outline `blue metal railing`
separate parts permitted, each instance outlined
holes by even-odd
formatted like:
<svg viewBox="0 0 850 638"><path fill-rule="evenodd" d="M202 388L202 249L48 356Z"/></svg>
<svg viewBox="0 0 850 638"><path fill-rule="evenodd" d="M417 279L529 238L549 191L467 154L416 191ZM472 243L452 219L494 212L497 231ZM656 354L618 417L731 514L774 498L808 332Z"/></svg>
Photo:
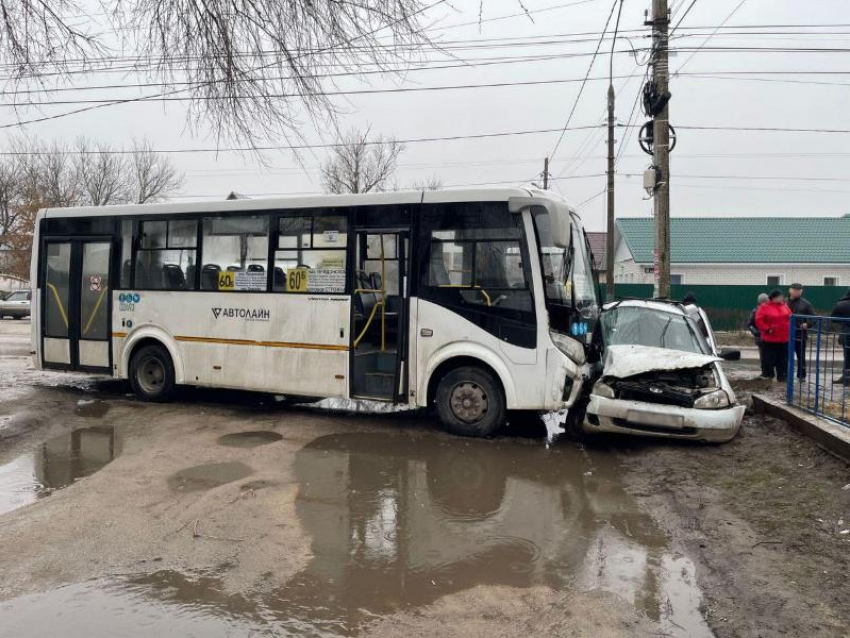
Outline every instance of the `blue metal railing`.
<svg viewBox="0 0 850 638"><path fill-rule="evenodd" d="M850 319L801 315L795 315L791 317L789 338L786 401L790 404L850 428L850 330Z"/></svg>

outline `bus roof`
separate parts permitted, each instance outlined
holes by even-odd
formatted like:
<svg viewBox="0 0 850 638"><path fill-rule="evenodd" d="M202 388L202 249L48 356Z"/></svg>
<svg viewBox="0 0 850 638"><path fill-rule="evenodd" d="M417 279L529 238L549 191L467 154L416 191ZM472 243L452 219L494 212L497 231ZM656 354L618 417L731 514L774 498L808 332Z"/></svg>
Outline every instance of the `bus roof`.
<svg viewBox="0 0 850 638"><path fill-rule="evenodd" d="M401 204L504 201L532 198L546 199L565 204L563 199L549 191L527 188L490 188L476 189L405 191L358 194L301 196L289 196L269 198L199 201L172 203L69 207L42 209L40 217L132 216L158 214L250 212L256 210L338 207Z"/></svg>

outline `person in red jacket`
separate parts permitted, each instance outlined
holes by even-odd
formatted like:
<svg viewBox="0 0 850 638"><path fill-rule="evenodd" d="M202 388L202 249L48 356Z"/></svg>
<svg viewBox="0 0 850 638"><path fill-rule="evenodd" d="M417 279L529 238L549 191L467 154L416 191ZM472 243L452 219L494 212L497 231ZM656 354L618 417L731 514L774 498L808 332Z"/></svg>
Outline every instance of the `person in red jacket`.
<svg viewBox="0 0 850 638"><path fill-rule="evenodd" d="M781 382L785 382L787 375L787 361L791 311L785 303L784 295L780 290L776 289L768 293L769 301L759 306L756 314L755 323L760 332L763 341L767 378L775 377Z"/></svg>

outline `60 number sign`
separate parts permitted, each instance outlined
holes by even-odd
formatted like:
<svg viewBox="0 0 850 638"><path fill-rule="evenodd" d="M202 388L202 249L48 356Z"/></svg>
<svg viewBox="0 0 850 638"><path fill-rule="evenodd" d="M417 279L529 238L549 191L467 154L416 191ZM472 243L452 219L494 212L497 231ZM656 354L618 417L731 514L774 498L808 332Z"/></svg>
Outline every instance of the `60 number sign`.
<svg viewBox="0 0 850 638"><path fill-rule="evenodd" d="M290 292L307 292L308 276L308 272L306 268L291 268L287 274L286 289Z"/></svg>

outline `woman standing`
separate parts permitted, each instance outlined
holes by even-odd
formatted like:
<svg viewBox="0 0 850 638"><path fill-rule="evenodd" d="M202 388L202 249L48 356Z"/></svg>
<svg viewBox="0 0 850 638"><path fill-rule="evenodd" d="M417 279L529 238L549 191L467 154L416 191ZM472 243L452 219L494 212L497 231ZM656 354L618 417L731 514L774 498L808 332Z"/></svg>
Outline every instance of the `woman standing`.
<svg viewBox="0 0 850 638"><path fill-rule="evenodd" d="M766 362L766 369L769 379L775 377L781 382L785 382L787 375L787 359L791 311L785 303L783 293L778 288L769 293L767 303L761 305L756 311L756 325L760 332L763 343Z"/></svg>

